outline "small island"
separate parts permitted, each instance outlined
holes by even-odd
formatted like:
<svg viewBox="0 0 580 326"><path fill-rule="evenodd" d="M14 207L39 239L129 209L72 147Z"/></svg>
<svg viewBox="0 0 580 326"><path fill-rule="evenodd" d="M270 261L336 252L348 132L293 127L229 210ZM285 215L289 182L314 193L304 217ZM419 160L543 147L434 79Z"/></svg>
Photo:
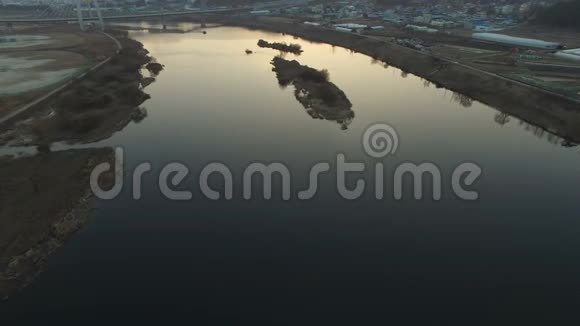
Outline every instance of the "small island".
<svg viewBox="0 0 580 326"><path fill-rule="evenodd" d="M283 42L281 43L270 43L264 40L260 39L257 44L259 47L266 48L270 48L284 52L294 53L295 54L299 55L304 51L301 49L301 45L297 44L288 44Z"/></svg>
<svg viewBox="0 0 580 326"><path fill-rule="evenodd" d="M296 60L289 61L279 57L275 57L272 61L273 68L280 85L283 87L293 84L295 88L294 94L296 98L304 107L309 115L315 119L323 119L337 122L341 127L345 131L354 118L355 114L352 110L352 105L345 93L329 80L329 75L327 70L319 70L306 66L302 65Z"/></svg>

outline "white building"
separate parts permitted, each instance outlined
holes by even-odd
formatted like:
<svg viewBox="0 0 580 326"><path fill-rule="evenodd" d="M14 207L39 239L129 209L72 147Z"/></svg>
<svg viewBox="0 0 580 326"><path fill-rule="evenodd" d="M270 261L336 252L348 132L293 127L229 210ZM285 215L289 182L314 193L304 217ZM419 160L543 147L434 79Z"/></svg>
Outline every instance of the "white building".
<svg viewBox="0 0 580 326"><path fill-rule="evenodd" d="M431 26L439 28L452 28L457 26L457 23L453 22L454 21L440 20L432 20L430 23Z"/></svg>
<svg viewBox="0 0 580 326"><path fill-rule="evenodd" d="M348 28L337 26L335 28L336 31L345 32L353 32L353 30Z"/></svg>
<svg viewBox="0 0 580 326"><path fill-rule="evenodd" d="M352 23L345 23L343 24L336 24L333 26L337 27L346 28L352 30L361 30L367 28L367 25L356 24Z"/></svg>
<svg viewBox="0 0 580 326"><path fill-rule="evenodd" d="M555 57L563 59L576 61L580 61L580 49L569 49L571 50L567 50L559 51L555 53Z"/></svg>
<svg viewBox="0 0 580 326"><path fill-rule="evenodd" d="M414 17L414 22L417 23L429 24L431 22L432 18L433 17L429 14L425 14L421 16Z"/></svg>
<svg viewBox="0 0 580 326"><path fill-rule="evenodd" d="M250 14L255 15L270 15L271 13L271 11L269 10L258 10L254 11L250 11Z"/></svg>
<svg viewBox="0 0 580 326"><path fill-rule="evenodd" d="M476 40L486 42L499 44L516 47L535 48L549 50L555 50L562 47L560 43L550 42L534 39L515 37L501 34L489 33L475 33L471 36Z"/></svg>
<svg viewBox="0 0 580 326"><path fill-rule="evenodd" d="M413 25L409 24L404 27L412 30L421 32L434 33L438 32L438 30L436 29L430 28L423 26Z"/></svg>

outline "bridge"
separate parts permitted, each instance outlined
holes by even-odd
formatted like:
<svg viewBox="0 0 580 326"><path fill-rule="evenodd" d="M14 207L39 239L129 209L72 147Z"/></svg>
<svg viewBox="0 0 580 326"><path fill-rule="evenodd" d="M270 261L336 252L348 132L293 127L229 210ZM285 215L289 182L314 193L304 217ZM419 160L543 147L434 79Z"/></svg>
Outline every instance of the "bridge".
<svg viewBox="0 0 580 326"><path fill-rule="evenodd" d="M170 16L183 16L193 14L207 14L218 13L239 12L253 10L250 8L237 8L233 9L209 9L205 10L195 9L186 9L178 11L155 11L149 12L143 11L115 13L109 13L105 10L101 10L102 19L107 20L118 20L140 18L144 18ZM41 23L64 22L78 21L77 11L70 8L74 15L69 14L60 16L42 16L36 17L32 16L4 18L0 17L0 23ZM97 17L84 17L84 20L98 20L98 11L90 9L92 10L84 10L87 12L97 12Z"/></svg>
<svg viewBox="0 0 580 326"><path fill-rule="evenodd" d="M88 21L96 22L103 28L105 20L121 20L140 19L160 17L166 17L185 16L193 14L218 14L223 13L246 12L259 9L261 10L288 7L308 3L310 0L282 0L259 3L252 7L228 8L207 8L207 0L201 0L200 4L200 8L186 8L179 10L156 10L152 11L144 10L133 10L127 9L121 10L117 8L101 8L98 0L75 0L76 6L71 4L51 6L43 10L32 12L28 15L12 17L0 17L0 24L7 24L10 28L12 24L23 23L48 23L71 22L78 21L83 31L86 27L85 23Z"/></svg>

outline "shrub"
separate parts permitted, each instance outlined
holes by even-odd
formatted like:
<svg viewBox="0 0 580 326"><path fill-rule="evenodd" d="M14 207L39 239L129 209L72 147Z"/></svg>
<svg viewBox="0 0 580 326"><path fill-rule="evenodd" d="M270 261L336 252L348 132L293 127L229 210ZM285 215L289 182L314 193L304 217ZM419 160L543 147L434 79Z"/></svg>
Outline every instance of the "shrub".
<svg viewBox="0 0 580 326"><path fill-rule="evenodd" d="M300 76L303 80L318 83L323 83L328 82L329 78L329 74L327 70L325 69L318 71L314 69L307 69L303 72L302 72Z"/></svg>
<svg viewBox="0 0 580 326"><path fill-rule="evenodd" d="M331 106L337 103L337 96L330 85L326 84L325 84L318 89L320 99L326 104Z"/></svg>

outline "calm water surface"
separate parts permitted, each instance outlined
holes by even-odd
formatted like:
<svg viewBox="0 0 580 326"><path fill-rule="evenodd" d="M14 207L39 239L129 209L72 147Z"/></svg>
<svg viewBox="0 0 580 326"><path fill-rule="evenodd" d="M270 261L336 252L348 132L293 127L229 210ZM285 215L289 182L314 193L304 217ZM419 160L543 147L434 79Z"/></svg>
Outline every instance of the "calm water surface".
<svg viewBox="0 0 580 326"><path fill-rule="evenodd" d="M209 29L207 34L152 34L137 31L133 34L166 69L147 90L152 98L144 104L149 116L139 124L132 124L108 140L91 146L123 146L126 157L126 172L141 162L150 161L154 170L144 177L143 199L132 200L129 185L115 201L98 201L89 225L52 258L45 272L27 289L7 302L7 309L23 318L73 319L90 324L112 311L133 322L189 320L204 324L230 325L243 321L275 325L344 322L355 324L394 321L399 325L417 322L446 325L451 321L462 321L465 325L533 321L578 320L574 312L580 302L580 225L579 213L580 181L579 149L561 146L557 137L543 133L514 117L506 119L498 111L477 102L461 104L456 93L430 85L421 79L348 50L277 34L224 27ZM251 162L284 162L292 171L293 188L306 189L309 168L319 161L335 162L336 153L344 153L348 160L367 163L366 181L370 184L375 160L366 155L360 141L366 126L382 121L396 128L400 141L396 154L385 159L386 176L385 199L375 200L370 185L362 198L350 202L336 194L334 174L320 176L321 190L315 199L283 201L277 189L272 200L242 200L242 170ZM294 97L292 86L281 88L269 62L278 52L255 46L260 39L301 43L305 53L285 56L317 69L328 69L331 79L351 100L355 117L345 131L334 121L312 119ZM402 162L436 162L443 174L443 200L412 200L410 190L400 202L392 198L392 168ZM226 163L235 175L234 200L209 201L200 194L197 177L202 166L215 161ZM177 188L194 191L194 200L184 202L168 201L158 191L156 177L165 163L177 161L188 165L192 174ZM465 203L451 192L450 175L453 168L466 160L480 164L484 173L473 188L479 191L480 200Z"/></svg>

